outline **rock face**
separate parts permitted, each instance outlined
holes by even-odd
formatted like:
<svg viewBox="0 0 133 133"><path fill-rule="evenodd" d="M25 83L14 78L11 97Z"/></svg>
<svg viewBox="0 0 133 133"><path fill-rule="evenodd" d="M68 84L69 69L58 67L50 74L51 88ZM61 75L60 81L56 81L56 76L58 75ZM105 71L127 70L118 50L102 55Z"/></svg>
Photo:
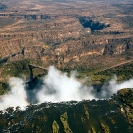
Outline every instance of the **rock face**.
<svg viewBox="0 0 133 133"><path fill-rule="evenodd" d="M62 68L67 67L74 68L83 66L87 67L98 66L100 67L108 65L110 66L116 63L116 58L120 61L124 61L128 58L133 59L132 52L133 45L133 41L132 36L133 30L132 26L130 22L132 16L125 17L123 12L127 10L129 5L132 6L129 2L123 10L117 5L112 5L108 4L108 8L106 9L107 3L98 3L94 6L91 2L86 2L84 3L80 2L80 7L78 2L59 2L31 1L22 1L24 2L17 1L13 4L11 1L7 1L0 5L7 5L7 10L0 11L1 28L0 29L0 57L4 58L15 53L15 56L11 56L8 61L13 61L25 59L33 59L42 61L42 63L48 66L51 65L55 65ZM128 29L129 25L130 24L131 29ZM129 23L125 23L127 19ZM67 8L69 4L71 7ZM102 10L98 10L99 7ZM113 10L117 8L117 10Z"/></svg>
<svg viewBox="0 0 133 133"><path fill-rule="evenodd" d="M108 55L110 56L121 55L121 54L130 50L133 48L133 42L132 38L126 38L108 39L90 40L90 38L86 37L81 38L74 40L70 38L70 40L65 42L63 41L67 40L67 35L69 36L68 32L63 33L63 32L59 34L58 32L43 32L43 31L39 33L17 34L5 34L0 36L0 57L5 57L12 54L20 52L9 60L20 60L26 58L30 58L39 59L45 62L49 59L53 62L59 62L65 65L66 64L72 62L74 63L83 60L83 62L86 62L86 58L85 60L84 57L90 59L95 59L99 56L104 56ZM58 66L60 64L54 64ZM50 44L52 45L48 45L48 43Z"/></svg>
<svg viewBox="0 0 133 133"><path fill-rule="evenodd" d="M92 18L86 17L80 17L79 20L81 24L82 24L84 28L90 28L92 32L96 30L101 30L105 28L110 27L110 24L104 24L99 22L95 22L92 20L90 19Z"/></svg>

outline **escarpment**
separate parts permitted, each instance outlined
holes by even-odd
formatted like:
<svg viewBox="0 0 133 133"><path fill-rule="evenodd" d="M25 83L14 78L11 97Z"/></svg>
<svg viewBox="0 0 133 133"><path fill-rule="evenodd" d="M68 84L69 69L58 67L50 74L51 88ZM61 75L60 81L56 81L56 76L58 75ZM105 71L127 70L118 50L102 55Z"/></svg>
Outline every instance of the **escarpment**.
<svg viewBox="0 0 133 133"><path fill-rule="evenodd" d="M107 65L110 66L118 62L117 59L121 62L125 61L129 59L132 60L133 58L132 52L133 46L133 38L132 40L133 29L131 24L132 16L125 16L124 11L128 9L127 7L132 6L131 4L125 4L125 9L118 8L118 5L113 5L109 4L107 9L106 3L98 3L96 9L91 2L67 2L63 2L27 1L22 1L24 2L16 1L13 3L8 1L1 4L7 5L6 10L0 10L0 19L2 24L0 27L0 56L2 59L8 56L10 57L7 62L17 61L15 60L31 59L40 60L42 64L47 66L51 65L55 65L60 68L67 67L74 68L84 66L84 67L97 66L102 67ZM10 56L10 55L16 54L14 56ZM13 6L14 4L19 6ZM130 25L130 29L125 27L129 27ZM72 6L67 6L70 4Z"/></svg>
<svg viewBox="0 0 133 133"><path fill-rule="evenodd" d="M107 39L97 39L97 40L86 37L85 36L81 37L76 36L76 39L73 33L73 37L72 39L70 35L69 37L70 31L67 32L67 31L63 33L62 30L60 33L56 31L41 31L40 33L32 32L31 32L24 34L1 34L0 37L0 57L5 57L5 56L19 52L20 53L15 56L13 56L10 60L10 61L30 58L37 59L41 60L47 64L48 59L52 64L62 67L65 67L69 62L72 66L76 62L80 64L80 62L85 63L90 59L97 60L97 57L101 57L106 58L104 57L109 56L112 58L123 53L133 49L133 39L131 38L127 38ZM91 63L90 61L88 64Z"/></svg>
<svg viewBox="0 0 133 133"><path fill-rule="evenodd" d="M133 49L133 40L130 38L120 39L121 38L117 39L113 39L97 40L98 41L91 40L91 41L86 39L85 41L80 41L80 40L63 43L60 45L56 46L55 50L55 54L61 57L63 61L61 63L67 64L68 66L69 62L71 64L78 64L78 65L83 63L88 65L95 61L101 63L101 62L104 63L103 59L102 58L108 59L108 57L113 60L116 59L114 58L121 55L124 53L129 51ZM121 57L121 59L124 58L126 57ZM101 58L100 60L98 59ZM130 56L132 56L131 54Z"/></svg>
<svg viewBox="0 0 133 133"><path fill-rule="evenodd" d="M84 41L83 40L81 41L79 40L66 43L62 44L58 46L57 46L55 50L58 55L60 54L63 55L63 53L69 54L74 53L79 53L79 56L87 55L88 52L88 55L95 55L93 54L102 55L107 55L105 54L111 55L120 54L125 51L129 49L132 49L133 47L133 40L130 38L125 38L123 39L119 38L117 39L109 39L101 40L103 39L95 41L93 40L90 41L89 39Z"/></svg>

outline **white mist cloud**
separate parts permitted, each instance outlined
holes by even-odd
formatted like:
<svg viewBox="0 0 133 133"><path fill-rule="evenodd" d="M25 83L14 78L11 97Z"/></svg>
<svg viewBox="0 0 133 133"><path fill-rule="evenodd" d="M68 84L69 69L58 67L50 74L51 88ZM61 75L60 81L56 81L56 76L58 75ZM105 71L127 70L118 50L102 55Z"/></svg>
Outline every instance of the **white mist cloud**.
<svg viewBox="0 0 133 133"><path fill-rule="evenodd" d="M121 82L123 83L118 83L117 81L117 77L116 76L111 80L110 79L109 83L107 83L102 86L101 97L106 98L107 97L108 98L112 95L116 93L117 93L117 91L123 88L133 88L133 79L131 79L127 81Z"/></svg>
<svg viewBox="0 0 133 133"><path fill-rule="evenodd" d="M102 86L100 91L98 92L97 93L97 88L93 88L92 86L86 86L82 85L82 83L76 80L75 75L77 73L73 72L72 73L70 77L68 77L66 73L63 73L56 69L55 67L51 66L50 65L48 72L48 74L44 77L42 78L43 82L43 84L37 85L35 89L34 90L25 90L25 86L26 86L23 80L19 78L14 78L14 77L9 80L9 83L11 90L8 94L4 95L0 100L0 110L3 110L9 107L15 107L19 106L22 107L27 105L31 102L29 101L28 100L28 94L31 96L36 99L37 103L50 102L54 102L52 103L58 102L75 100L74 101L88 100L97 99L95 100L109 98L115 93L119 90L123 88L133 88L133 79L131 79L127 81L121 83L117 83L117 79L116 77L111 80L107 83ZM42 89L38 89L38 85L40 88ZM34 95L30 95L33 92Z"/></svg>
<svg viewBox="0 0 133 133"><path fill-rule="evenodd" d="M8 94L4 95L0 100L0 110L3 110L9 107L15 107L19 106L22 107L28 105L28 102L25 100L27 99L26 92L24 88L25 88L24 81L22 79L13 77L12 78L11 77L9 81L9 85L11 89L11 90Z"/></svg>
<svg viewBox="0 0 133 133"><path fill-rule="evenodd" d="M89 87L87 88L83 87L81 83L75 79L75 73L73 72L69 78L66 73L62 73L54 67L49 67L48 75L43 78L44 85L42 87L41 91L38 92L37 95L38 102L41 103L47 101L55 102L68 101L74 100L76 101L80 101L85 98L86 93L88 95L88 99L90 99L94 98L90 92L89 91Z"/></svg>

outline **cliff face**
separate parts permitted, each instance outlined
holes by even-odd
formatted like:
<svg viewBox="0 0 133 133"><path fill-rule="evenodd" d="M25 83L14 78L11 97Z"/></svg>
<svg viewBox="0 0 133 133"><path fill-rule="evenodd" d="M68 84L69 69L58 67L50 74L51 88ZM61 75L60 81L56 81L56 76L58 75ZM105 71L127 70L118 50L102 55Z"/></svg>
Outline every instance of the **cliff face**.
<svg viewBox="0 0 133 133"><path fill-rule="evenodd" d="M101 58L102 59L98 62L103 61L102 58L102 57L105 58L109 56L112 58L116 58L114 57L122 54L133 48L133 40L131 38L127 38L123 39L119 38L120 39L109 39L93 41L93 40L91 41L88 39L80 41L81 40L75 41L73 41L66 43L60 45L55 48L55 54L63 58L63 62L61 63L69 63L71 60L74 64L74 62L79 62L85 63L89 60L91 61L88 64L95 60L97 60L100 56Z"/></svg>
<svg viewBox="0 0 133 133"><path fill-rule="evenodd" d="M97 60L97 57L101 56L101 58L107 56L115 56L120 55L127 51L132 50L133 46L133 40L130 38L104 39L94 40L96 39L91 39L87 37L83 37L75 39L69 37L76 37L79 35L73 33L69 31L65 31L65 32L61 31L60 33L56 31L41 31L40 33L32 32L33 33L30 32L26 34L1 34L0 37L0 57L3 58L9 55L16 53L19 53L9 59L11 60L9 61L19 60L28 58L39 59L43 61L44 62L48 62L46 61L51 60L56 66L60 67L59 63L63 64L60 66L64 67L65 65L66 64L71 62L71 65L75 63L76 62L81 62L79 61L86 62L88 58L89 59Z"/></svg>
<svg viewBox="0 0 133 133"><path fill-rule="evenodd" d="M21 52L21 55L19 55L18 54L18 59L29 58L40 58L41 60L41 56L44 55L44 50L47 55L47 53L51 54L53 53L51 49L53 49L55 45L59 44L72 38L77 38L79 37L81 32L82 32L82 27L76 18L70 18L68 19L65 17L61 18L58 18L53 20L47 21L33 21L33 20L29 22L25 20L20 20L15 23L16 24L5 26L5 28L1 28L0 41L0 57L4 57L11 54L19 52ZM17 57L14 57L15 61L17 58ZM46 49L48 49L49 53ZM79 31L76 30L78 29Z"/></svg>
<svg viewBox="0 0 133 133"><path fill-rule="evenodd" d="M31 105L27 106L25 110L23 111L22 112L18 106L15 111L13 108L9 108L4 111L0 111L0 131L2 132L6 131L15 132L17 131L18 133L25 132L36 132L43 133L44 131L51 132L71 132L76 133L83 132L88 133L86 132L92 133L97 132L104 133L102 132L109 133L114 133L118 132L125 133L129 133L133 131L132 110L132 106L133 98L132 100L133 90L124 89L118 92L118 94L114 96L109 100L102 100L94 101L96 100L78 102L74 101L63 103L45 103L37 105Z"/></svg>
<svg viewBox="0 0 133 133"><path fill-rule="evenodd" d="M96 30L101 30L105 28L110 27L110 24L106 24L98 22L93 21L90 17L79 17L79 20L81 24L82 24L84 28L90 28L92 32Z"/></svg>
<svg viewBox="0 0 133 133"><path fill-rule="evenodd" d="M92 66L103 66L107 64L111 66L111 65L116 63L116 59L123 61L128 58L133 59L132 54L128 54L129 51L131 53L133 46L132 31L133 31L131 23L132 16L125 16L124 11L127 11L127 7L131 6L133 5L127 4L123 10L118 5L114 5L108 4L108 8L106 7L107 3L98 3L94 6L91 2L80 3L74 2L61 2L29 1L24 1L22 2L18 1L12 2L8 1L3 3L3 5L7 5L7 9L0 12L0 23L2 24L0 30L0 57L4 58L10 55L15 54L15 55L10 57L7 61L12 61L26 59L30 59L41 60L43 64L47 64L47 66L55 64L58 67L78 67L83 66L87 67ZM130 24L130 29L125 27L129 27ZM128 21L130 23L125 23Z"/></svg>
<svg viewBox="0 0 133 133"><path fill-rule="evenodd" d="M102 40L104 39L97 40L93 40L89 41L91 40L87 38L84 38L86 39L81 41L79 40L66 43L63 44L56 47L55 51L56 51L58 55L60 54L67 53L71 53L78 52L82 54L78 54L82 56L85 55L95 55L93 54L102 55L107 55L105 54L111 55L120 54L125 51L129 49L132 49L133 47L133 40L130 38L124 38L120 39L122 38L114 39L106 39Z"/></svg>

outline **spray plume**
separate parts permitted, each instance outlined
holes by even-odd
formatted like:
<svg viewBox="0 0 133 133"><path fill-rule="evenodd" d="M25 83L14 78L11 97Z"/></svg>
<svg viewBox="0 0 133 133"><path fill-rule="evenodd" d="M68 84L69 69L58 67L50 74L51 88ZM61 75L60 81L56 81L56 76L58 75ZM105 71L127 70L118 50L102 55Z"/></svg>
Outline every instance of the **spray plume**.
<svg viewBox="0 0 133 133"><path fill-rule="evenodd" d="M4 95L0 100L0 110L6 109L6 108L10 107L14 107L21 106L19 107L27 106L28 104L27 100L25 99L27 99L26 92L24 88L25 88L24 81L22 79L13 77L12 78L11 77L9 81L9 85L11 89L11 90L8 94Z"/></svg>
<svg viewBox="0 0 133 133"><path fill-rule="evenodd" d="M114 94L119 90L123 88L132 88L133 84L133 79L131 79L122 83L117 83L116 78L116 77L111 80L107 83L102 86L100 91L97 91L97 88L95 88L92 86L87 86L81 85L83 84L76 80L75 76L75 72L72 72L71 76L69 78L66 73L63 73L56 69L55 67L51 66L49 68L48 74L44 77L42 79L43 83L42 83L38 85L32 90L26 90L26 85L22 79L13 77L9 81L9 83L11 90L8 94L4 95L0 100L0 110L3 110L9 107L15 107L19 106L22 107L27 105L33 101L36 101L36 103L51 102L55 103L56 102L69 101L73 100L75 101L88 100L97 99L95 100L110 98L110 96ZM29 95L32 93L35 95L31 95L33 100L32 101L28 100L29 98L28 93Z"/></svg>

